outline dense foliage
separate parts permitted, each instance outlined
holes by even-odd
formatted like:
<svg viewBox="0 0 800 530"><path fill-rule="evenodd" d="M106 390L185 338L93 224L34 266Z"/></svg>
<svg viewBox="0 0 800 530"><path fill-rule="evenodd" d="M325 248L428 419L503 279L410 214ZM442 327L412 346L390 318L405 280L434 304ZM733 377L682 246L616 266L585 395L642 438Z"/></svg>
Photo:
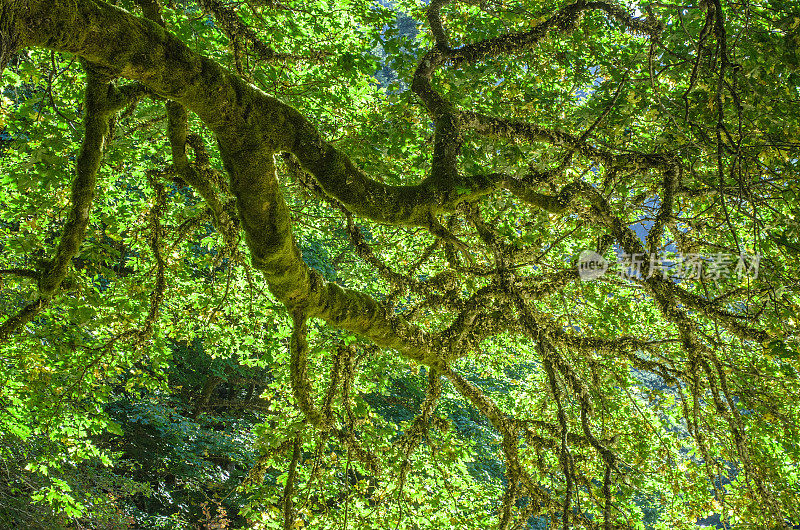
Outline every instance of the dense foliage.
<svg viewBox="0 0 800 530"><path fill-rule="evenodd" d="M272 0L0 0L0 311L0 526L27 528L694 528L699 520L727 528L787 528L800 524L800 368L797 315L800 304L800 6L793 0L654 2L515 0L450 1Z"/></svg>

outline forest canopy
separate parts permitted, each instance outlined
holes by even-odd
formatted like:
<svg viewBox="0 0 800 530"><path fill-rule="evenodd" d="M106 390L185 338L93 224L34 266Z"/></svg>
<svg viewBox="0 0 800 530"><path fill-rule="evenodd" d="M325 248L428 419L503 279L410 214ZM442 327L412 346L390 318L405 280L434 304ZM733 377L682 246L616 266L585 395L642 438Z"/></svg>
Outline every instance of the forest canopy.
<svg viewBox="0 0 800 530"><path fill-rule="evenodd" d="M790 528L800 526L800 344L797 333L800 302L800 6L796 1L766 0L677 2L508 0L228 0L0 0L0 459L0 525L28 528L520 528L696 528L701 522L723 528Z"/></svg>

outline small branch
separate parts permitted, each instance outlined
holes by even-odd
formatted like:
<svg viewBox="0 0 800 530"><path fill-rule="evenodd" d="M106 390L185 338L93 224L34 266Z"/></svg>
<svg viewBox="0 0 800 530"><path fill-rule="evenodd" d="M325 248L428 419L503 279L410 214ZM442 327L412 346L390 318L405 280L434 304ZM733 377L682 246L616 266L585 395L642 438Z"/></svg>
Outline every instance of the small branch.
<svg viewBox="0 0 800 530"><path fill-rule="evenodd" d="M12 268L8 269L0 269L0 274L5 274L34 279L38 279L40 275L38 271L28 269L16 268Z"/></svg>
<svg viewBox="0 0 800 530"><path fill-rule="evenodd" d="M324 60L326 53L313 53L308 56L300 56L292 54L278 52L261 40L253 29L242 21L233 9L216 0L200 0L200 4L205 11L213 14L219 25L232 42L236 43L240 37L250 43L254 52L260 60L270 63L297 62L301 61L319 63Z"/></svg>
<svg viewBox="0 0 800 530"><path fill-rule="evenodd" d="M301 459L302 454L301 449L301 439L298 435L293 442L293 448L292 459L288 471L286 482L284 489L283 502L283 514L284 518L283 527L284 530L292 530L296 528L294 523L296 515L294 508L293 498L297 473L297 467Z"/></svg>

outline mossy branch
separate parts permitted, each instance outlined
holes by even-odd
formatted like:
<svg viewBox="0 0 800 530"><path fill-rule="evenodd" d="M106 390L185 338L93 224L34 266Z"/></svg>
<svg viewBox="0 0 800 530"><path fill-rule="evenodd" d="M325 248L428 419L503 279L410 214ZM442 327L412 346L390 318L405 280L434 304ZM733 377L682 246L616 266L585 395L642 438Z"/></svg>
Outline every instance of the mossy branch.
<svg viewBox="0 0 800 530"><path fill-rule="evenodd" d="M58 291L67 273L72 260L78 253L88 225L91 207L94 196L97 173L100 167L109 131L109 122L121 99L119 92L110 81L108 72L84 61L84 68L86 72L84 135L76 164L76 175L72 182L70 211L55 253L51 260L45 263L38 275L38 300L29 304L16 315L9 318L0 326L0 341L4 340L34 318L49 302Z"/></svg>

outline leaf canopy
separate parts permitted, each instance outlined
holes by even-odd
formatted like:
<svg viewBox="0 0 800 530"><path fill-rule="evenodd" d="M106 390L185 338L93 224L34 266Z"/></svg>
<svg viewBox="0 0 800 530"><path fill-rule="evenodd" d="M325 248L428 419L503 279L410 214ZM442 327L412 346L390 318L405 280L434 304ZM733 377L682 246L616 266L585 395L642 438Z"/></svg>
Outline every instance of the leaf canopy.
<svg viewBox="0 0 800 530"><path fill-rule="evenodd" d="M776 0L670 2L542 1L196 1L0 0L0 65L4 65L0 112L0 305L5 316L0 323L0 455L37 479L21 489L61 518L98 519L101 503L81 480L106 465L125 477L124 466L147 453L165 455L151 473L185 477L186 488L207 492L228 479L213 453L225 454L240 498L237 523L252 528L694 528L700 519L731 527L787 528L800 523L798 370L800 95L800 5ZM210 505L193 506L193 524L211 524ZM148 488L125 482L125 495L155 495ZM606 273L589 279L592 264Z"/></svg>

